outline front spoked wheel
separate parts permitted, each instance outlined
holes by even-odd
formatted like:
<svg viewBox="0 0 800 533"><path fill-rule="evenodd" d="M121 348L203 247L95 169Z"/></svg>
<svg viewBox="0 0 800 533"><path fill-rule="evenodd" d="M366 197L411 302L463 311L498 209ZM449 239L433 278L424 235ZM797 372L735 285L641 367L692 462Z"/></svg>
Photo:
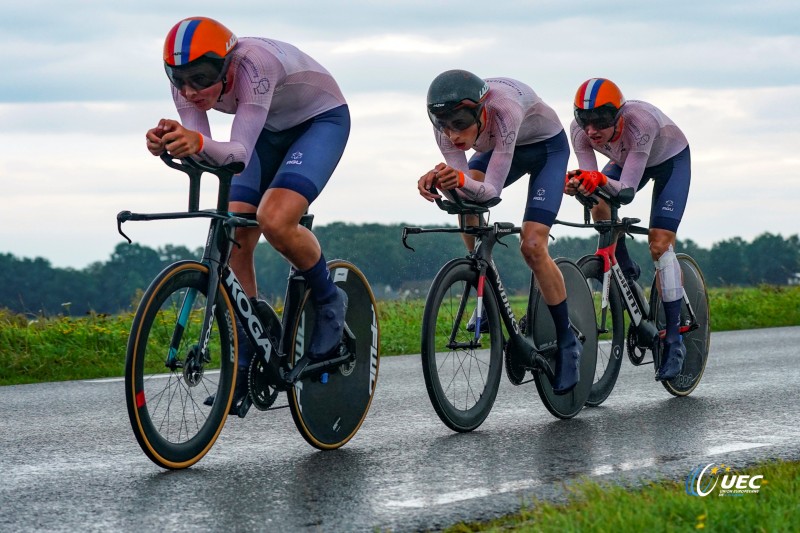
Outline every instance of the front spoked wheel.
<svg viewBox="0 0 800 533"><path fill-rule="evenodd" d="M323 450L337 449L347 443L356 433L363 423L372 401L378 377L380 337L376 301L367 280L357 267L343 260L328 261L331 278L337 286L346 292L348 299L346 318L345 346L354 357L328 373L325 380L318 375L300 379L288 393L289 405L296 427L307 442L316 448ZM314 305L307 290L296 317L288 323L293 325L290 360L292 365L305 353L305 348L310 344L315 318Z"/></svg>
<svg viewBox="0 0 800 533"><path fill-rule="evenodd" d="M675 396L687 396L697 387L704 372L710 347L710 318L707 289L702 272L694 259L685 254L676 254L682 271L685 296L681 308L681 327L688 326L693 329L683 333L683 341L686 348L686 356L680 374L671 380L661 382L665 389ZM652 291L651 308L655 314L655 320L659 331L665 330L665 322L663 305L654 283ZM689 312L687 301L694 313L694 322Z"/></svg>
<svg viewBox="0 0 800 533"><path fill-rule="evenodd" d="M603 309L603 286L604 282L603 261L600 257L592 255L583 257L577 262L586 279L591 295L595 311L598 337L595 373L590 393L586 402L586 406L597 406L603 403L611 393L616 383L622 362L623 351L625 346L625 332L623 307L618 287L613 281L609 279L609 289L607 306Z"/></svg>
<svg viewBox="0 0 800 533"><path fill-rule="evenodd" d="M447 263L437 275L427 296L422 324L421 357L425 382L431 403L442 422L454 431L465 432L473 430L482 424L490 412L497 394L502 369L503 345L501 322L495 296L489 284L484 284L482 321L488 322L486 328L481 327L468 331L468 322L479 304L477 289L479 274L468 260L460 259ZM476 330L487 329L483 334Z"/></svg>
<svg viewBox="0 0 800 533"><path fill-rule="evenodd" d="M594 380L597 352L597 326L594 306L586 279L578 266L573 262L564 258L559 258L555 261L563 276L566 288L568 309L570 322L583 336L583 349L580 361L580 375L578 384L568 394L556 395L548 378L542 371L534 372L534 378L539 395L547 410L556 417L564 419L572 418L580 412L589 397ZM533 318L533 322L528 329L537 348L551 354L548 358L552 368L555 369L555 350L557 345L555 327L546 302L537 287L532 282L528 316Z"/></svg>
<svg viewBox="0 0 800 533"><path fill-rule="evenodd" d="M225 422L231 403L236 366L232 323L233 307L221 285L217 293L215 312L209 334L205 337L201 334L209 282L208 266L192 261L173 264L159 274L144 294L133 321L127 349L125 376L127 408L133 431L141 448L150 459L160 466L171 469L185 468L195 463L207 453L217 438ZM212 405L204 405L209 397Z"/></svg>

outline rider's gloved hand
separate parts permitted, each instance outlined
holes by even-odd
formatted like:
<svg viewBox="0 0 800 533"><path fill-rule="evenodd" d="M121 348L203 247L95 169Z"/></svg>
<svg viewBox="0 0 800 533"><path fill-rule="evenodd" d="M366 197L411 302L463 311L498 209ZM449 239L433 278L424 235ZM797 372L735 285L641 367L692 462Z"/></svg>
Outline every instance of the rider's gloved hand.
<svg viewBox="0 0 800 533"><path fill-rule="evenodd" d="M573 196L578 192L578 187L580 183L577 178L577 175L582 171L578 170L572 170L565 173L565 178L564 193L568 195Z"/></svg>
<svg viewBox="0 0 800 533"><path fill-rule="evenodd" d="M575 170L575 176L580 183L578 191L585 195L589 195L593 194L597 187L606 185L607 181L607 177L602 173L597 171Z"/></svg>

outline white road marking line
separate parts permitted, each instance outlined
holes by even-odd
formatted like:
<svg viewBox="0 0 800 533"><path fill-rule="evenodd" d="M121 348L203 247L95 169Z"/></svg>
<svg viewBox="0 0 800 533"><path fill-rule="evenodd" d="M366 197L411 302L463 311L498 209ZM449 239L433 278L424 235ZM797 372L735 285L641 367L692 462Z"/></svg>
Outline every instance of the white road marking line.
<svg viewBox="0 0 800 533"><path fill-rule="evenodd" d="M540 480L528 479L504 483L493 487L480 487L442 493L425 498L415 498L400 500L390 500L384 503L387 507L400 508L422 508L443 505L483 497L528 489L542 484ZM616 472L634 470L659 464L656 458L646 458L639 460L625 462L613 465L600 465L592 469L590 476L596 477ZM767 446L775 443L758 443L734 442L706 448L702 455L716 455Z"/></svg>
<svg viewBox="0 0 800 533"><path fill-rule="evenodd" d="M123 377L118 377L116 378L106 378L87 380L82 380L83 383L109 383L122 382L126 379ZM148 376L148 379L166 378L172 375L167 373L165 374L160 374L156 375ZM209 371L205 371L203 375L214 375L219 374L219 370L213 370Z"/></svg>

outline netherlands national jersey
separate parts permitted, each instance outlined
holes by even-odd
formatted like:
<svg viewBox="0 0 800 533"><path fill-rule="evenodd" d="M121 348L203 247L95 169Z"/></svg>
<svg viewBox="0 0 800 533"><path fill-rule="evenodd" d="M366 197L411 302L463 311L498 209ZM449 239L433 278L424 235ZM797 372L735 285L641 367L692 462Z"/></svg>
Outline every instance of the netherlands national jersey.
<svg viewBox="0 0 800 533"><path fill-rule="evenodd" d="M608 181L610 188L616 191L628 187L637 189L646 168L660 164L678 154L688 146L688 141L680 129L663 113L653 105L642 101L630 100L621 107L621 115L624 119L623 130L618 139L599 146L592 143L586 133L573 120L571 124L571 134L573 149L578 160L579 168L586 170L598 170L595 151L600 152L623 169L619 182Z"/></svg>
<svg viewBox="0 0 800 533"><path fill-rule="evenodd" d="M291 44L269 39L247 37L240 40L233 52L232 63L234 70L233 89L222 96L213 109L235 115L228 143L212 140L207 115L188 101L173 87L173 98L183 126L201 133L204 137L203 150L198 154L216 165L236 161L248 163L262 129L273 131L283 131L300 124L317 115L346 103L338 85L329 72L312 58Z"/></svg>
<svg viewBox="0 0 800 533"><path fill-rule="evenodd" d="M465 183L461 191L473 200L481 202L500 196L511 166L515 147L544 141L560 133L563 127L555 112L526 84L507 78L490 78L486 80L490 88L485 103L487 125L478 137L473 148L478 152L493 151L488 165L484 182L475 181L469 177L468 164L465 152L456 148L447 136L434 128L437 142L446 164L465 173Z"/></svg>

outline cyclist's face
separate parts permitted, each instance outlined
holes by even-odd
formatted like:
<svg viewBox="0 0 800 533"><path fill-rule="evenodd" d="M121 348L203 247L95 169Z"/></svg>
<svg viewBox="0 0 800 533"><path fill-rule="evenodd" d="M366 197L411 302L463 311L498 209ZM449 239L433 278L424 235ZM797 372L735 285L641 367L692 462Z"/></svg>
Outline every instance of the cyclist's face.
<svg viewBox="0 0 800 533"><path fill-rule="evenodd" d="M218 100L221 95L223 85L221 81L205 89L196 89L187 84L180 89L180 94L196 107L200 110L205 111L212 109L214 105Z"/></svg>
<svg viewBox="0 0 800 533"><path fill-rule="evenodd" d="M601 145L609 142L613 135L615 130L614 126L606 128L600 129L589 122L583 129L593 144Z"/></svg>
<svg viewBox="0 0 800 533"><path fill-rule="evenodd" d="M445 127L441 130L444 135L447 136L457 149L465 151L471 149L475 143L479 134L478 125L477 123L473 123L472 125L462 130L456 130Z"/></svg>

